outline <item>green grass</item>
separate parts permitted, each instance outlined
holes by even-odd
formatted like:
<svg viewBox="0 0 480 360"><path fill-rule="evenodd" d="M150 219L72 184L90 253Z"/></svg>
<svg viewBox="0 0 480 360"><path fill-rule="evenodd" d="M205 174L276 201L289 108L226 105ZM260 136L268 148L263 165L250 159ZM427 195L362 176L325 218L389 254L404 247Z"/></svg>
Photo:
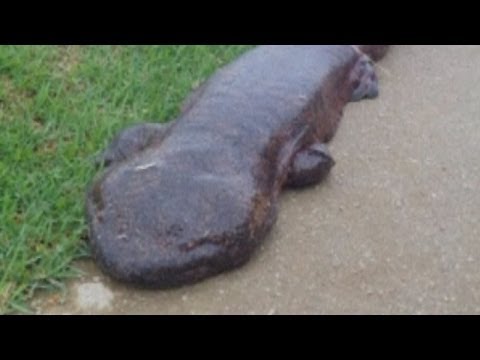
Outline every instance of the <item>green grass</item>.
<svg viewBox="0 0 480 360"><path fill-rule="evenodd" d="M28 312L28 302L38 289L60 289L65 280L78 275L72 263L76 259L89 256L84 209L86 187L95 174L93 159L107 144L118 131L134 123L146 120L162 122L174 119L178 113L181 102L190 91L217 68L247 50L247 46L0 46L0 313Z"/></svg>

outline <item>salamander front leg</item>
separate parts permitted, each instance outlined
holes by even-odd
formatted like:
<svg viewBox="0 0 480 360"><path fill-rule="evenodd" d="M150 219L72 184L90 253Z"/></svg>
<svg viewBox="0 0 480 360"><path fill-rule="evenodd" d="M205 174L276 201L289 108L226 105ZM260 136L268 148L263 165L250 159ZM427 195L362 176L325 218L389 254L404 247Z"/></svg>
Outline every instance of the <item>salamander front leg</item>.
<svg viewBox="0 0 480 360"><path fill-rule="evenodd" d="M316 143L298 153L295 157L291 165L286 184L286 187L295 188L302 188L314 185L320 183L329 173L331 169L336 163L330 154L328 149L325 144Z"/></svg>
<svg viewBox="0 0 480 360"><path fill-rule="evenodd" d="M138 153L155 144L160 144L168 133L171 126L170 124L144 123L129 128L121 132L112 142L103 153L98 156L96 160L97 165L103 165L107 167L119 162L125 161Z"/></svg>

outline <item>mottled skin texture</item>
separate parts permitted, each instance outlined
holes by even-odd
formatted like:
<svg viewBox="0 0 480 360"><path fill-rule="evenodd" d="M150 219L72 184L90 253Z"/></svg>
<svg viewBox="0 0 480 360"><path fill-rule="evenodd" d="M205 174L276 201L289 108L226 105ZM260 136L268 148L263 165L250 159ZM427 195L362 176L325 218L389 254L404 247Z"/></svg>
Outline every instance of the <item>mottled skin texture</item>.
<svg viewBox="0 0 480 360"><path fill-rule="evenodd" d="M108 167L105 173L92 184L87 194L87 210L93 256L103 270L118 280L144 286L166 288L195 282L241 265L247 261L274 224L277 216L277 200L284 187L304 187L318 183L328 174L334 163L325 144L335 135L345 105L349 102L378 96L378 84L370 57L379 60L388 49L384 45L336 46L313 46L259 46L216 73L187 100L180 117L169 125L151 124L138 125L121 133L100 158Z"/></svg>

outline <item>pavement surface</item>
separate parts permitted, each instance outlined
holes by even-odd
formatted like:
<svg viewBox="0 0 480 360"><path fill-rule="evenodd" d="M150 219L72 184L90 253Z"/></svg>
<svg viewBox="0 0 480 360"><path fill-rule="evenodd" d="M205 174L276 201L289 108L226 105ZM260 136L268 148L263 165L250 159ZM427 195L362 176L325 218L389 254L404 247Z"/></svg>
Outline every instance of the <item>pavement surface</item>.
<svg viewBox="0 0 480 360"><path fill-rule="evenodd" d="M377 66L382 89L380 99L348 105L341 127L330 148L337 162L327 181L317 187L297 192L286 192L282 197L279 218L275 228L252 260L241 269L210 279L197 285L169 291L148 291L135 289L113 282L101 274L92 262L79 263L86 275L68 284L65 294L42 294L34 300L33 306L39 314L480 314L480 123L480 46L416 46L394 46L388 56Z"/></svg>

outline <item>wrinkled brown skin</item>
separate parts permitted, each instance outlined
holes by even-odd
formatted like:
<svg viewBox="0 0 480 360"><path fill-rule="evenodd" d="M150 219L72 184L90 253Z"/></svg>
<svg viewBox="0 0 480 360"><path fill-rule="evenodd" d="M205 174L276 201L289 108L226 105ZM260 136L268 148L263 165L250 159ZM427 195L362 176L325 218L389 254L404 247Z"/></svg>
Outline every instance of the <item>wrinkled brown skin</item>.
<svg viewBox="0 0 480 360"><path fill-rule="evenodd" d="M371 61L361 51L376 60L384 56L387 49L385 45L330 45L312 46L259 46L217 72L187 101L179 118L167 126L156 124L139 125L120 134L103 155L103 161L111 167L91 185L87 197L87 209L91 245L95 260L106 273L121 281L147 287L166 288L193 283L244 264L269 232L277 217L277 200L284 187L303 187L317 183L327 175L334 163L325 145L335 134L345 105L349 102L378 96L377 81Z"/></svg>

